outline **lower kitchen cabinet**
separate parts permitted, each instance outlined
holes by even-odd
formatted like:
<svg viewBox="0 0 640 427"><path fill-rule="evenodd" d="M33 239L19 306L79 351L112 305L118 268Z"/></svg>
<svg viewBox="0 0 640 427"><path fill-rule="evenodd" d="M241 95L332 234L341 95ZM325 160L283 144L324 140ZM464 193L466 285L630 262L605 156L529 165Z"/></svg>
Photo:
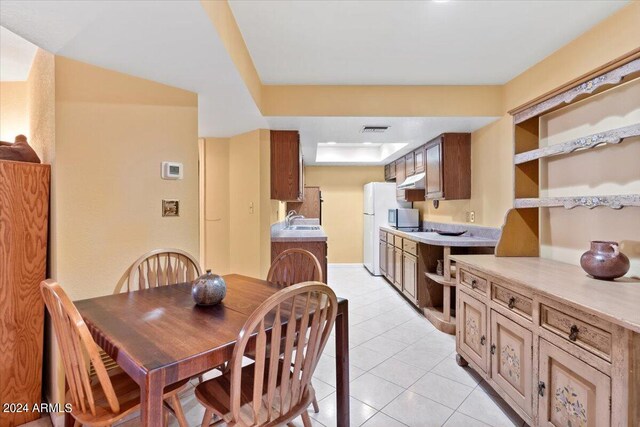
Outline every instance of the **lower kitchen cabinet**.
<svg viewBox="0 0 640 427"><path fill-rule="evenodd" d="M379 268L383 276L386 276L387 254L386 246L387 247L386 241L381 239L379 242Z"/></svg>
<svg viewBox="0 0 640 427"><path fill-rule="evenodd" d="M417 304L417 257L407 252L403 252L403 280L402 287L404 295Z"/></svg>
<svg viewBox="0 0 640 427"><path fill-rule="evenodd" d="M403 287L403 266L402 268L403 254L402 249L394 246L394 271L395 271L393 283L398 289L402 291Z"/></svg>
<svg viewBox="0 0 640 427"><path fill-rule="evenodd" d="M395 247L394 249L393 243L386 243L386 273L385 277L392 283L394 283L395 267L394 269L395 261L394 253Z"/></svg>
<svg viewBox="0 0 640 427"><path fill-rule="evenodd" d="M533 411L532 404L532 364L533 356L532 333L524 327L491 309L491 343L490 347L491 363L491 378L524 411L531 416Z"/></svg>
<svg viewBox="0 0 640 427"><path fill-rule="evenodd" d="M538 412L539 424L545 426L566 427L564 426L607 427L611 425L610 409L611 383L610 377L541 338L539 350L539 381L537 386L539 395Z"/></svg>
<svg viewBox="0 0 640 427"><path fill-rule="evenodd" d="M317 258L321 265L323 276L323 282L327 282L327 241L278 241L276 242L271 242L271 259L272 261L282 252L288 249L294 248L298 248L306 250L312 253Z"/></svg>
<svg viewBox="0 0 640 427"><path fill-rule="evenodd" d="M473 362L481 370L486 373L488 365L487 336L487 312L486 305L464 292L459 292L457 300L457 346L467 359Z"/></svg>

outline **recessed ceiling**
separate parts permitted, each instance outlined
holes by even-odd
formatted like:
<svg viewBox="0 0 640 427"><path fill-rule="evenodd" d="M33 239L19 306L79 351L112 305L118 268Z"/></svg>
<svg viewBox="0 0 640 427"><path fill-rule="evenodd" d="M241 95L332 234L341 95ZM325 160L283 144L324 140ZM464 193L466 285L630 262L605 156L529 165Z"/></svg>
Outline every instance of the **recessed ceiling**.
<svg viewBox="0 0 640 427"><path fill-rule="evenodd" d="M0 81L23 81L27 80L34 57L37 50L36 46L14 33L3 27L0 27Z"/></svg>
<svg viewBox="0 0 640 427"><path fill-rule="evenodd" d="M418 147L444 132L472 132L494 121L498 117L267 117L269 128L275 130L299 130L305 163L309 165L381 165ZM384 133L362 133L362 127L369 125L380 126L386 125L391 127ZM322 148L318 153L318 143Z"/></svg>
<svg viewBox="0 0 640 427"><path fill-rule="evenodd" d="M445 2L423 1L254 1L231 0L230 5L262 81L266 84L440 85L503 84L524 71L625 5L627 1L608 0L604 1L453 1Z"/></svg>
<svg viewBox="0 0 640 427"><path fill-rule="evenodd" d="M218 33L199 1L23 1L1 0L0 24L38 46L53 53L109 69L148 79L198 93L199 105L199 136L230 136L265 126L266 123L220 39Z"/></svg>

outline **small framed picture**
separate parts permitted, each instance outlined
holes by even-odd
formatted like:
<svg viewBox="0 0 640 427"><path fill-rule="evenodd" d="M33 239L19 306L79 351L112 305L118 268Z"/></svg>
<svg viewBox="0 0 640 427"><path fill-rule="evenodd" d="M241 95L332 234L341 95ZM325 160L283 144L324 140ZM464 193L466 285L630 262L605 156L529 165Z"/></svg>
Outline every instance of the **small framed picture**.
<svg viewBox="0 0 640 427"><path fill-rule="evenodd" d="M171 199L162 199L162 217L175 217L179 216L179 200Z"/></svg>

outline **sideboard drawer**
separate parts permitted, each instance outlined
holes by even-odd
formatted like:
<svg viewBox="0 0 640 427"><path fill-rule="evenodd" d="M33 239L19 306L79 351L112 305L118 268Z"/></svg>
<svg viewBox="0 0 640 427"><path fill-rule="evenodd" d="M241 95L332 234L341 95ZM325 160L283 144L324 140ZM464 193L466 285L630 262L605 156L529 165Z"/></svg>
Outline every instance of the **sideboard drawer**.
<svg viewBox="0 0 640 427"><path fill-rule="evenodd" d="M533 304L532 299L518 293L495 283L491 283L491 299L498 304L530 320L532 317L532 311Z"/></svg>
<svg viewBox="0 0 640 427"><path fill-rule="evenodd" d="M398 236L394 236L394 246L402 249L403 241L402 237Z"/></svg>
<svg viewBox="0 0 640 427"><path fill-rule="evenodd" d="M607 360L611 360L612 342L612 336L610 332L592 324L586 322L554 308L542 304L540 310L540 323L542 327L564 338L597 355ZM582 315L576 310L574 314L585 320L588 316L587 314Z"/></svg>
<svg viewBox="0 0 640 427"><path fill-rule="evenodd" d="M404 239L403 246L403 250L417 256L417 242L412 241L407 239Z"/></svg>
<svg viewBox="0 0 640 427"><path fill-rule="evenodd" d="M459 275L461 284L470 288L479 294L486 295L487 291L488 283L486 279L479 276L471 273L461 268Z"/></svg>
<svg viewBox="0 0 640 427"><path fill-rule="evenodd" d="M380 240L386 242L387 240L387 233L384 231L380 230L379 235Z"/></svg>

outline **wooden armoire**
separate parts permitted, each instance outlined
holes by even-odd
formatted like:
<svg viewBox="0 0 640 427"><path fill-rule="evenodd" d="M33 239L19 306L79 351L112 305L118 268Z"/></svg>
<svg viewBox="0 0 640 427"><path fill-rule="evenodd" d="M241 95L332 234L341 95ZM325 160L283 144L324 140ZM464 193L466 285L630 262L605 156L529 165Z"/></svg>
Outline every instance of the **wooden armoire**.
<svg viewBox="0 0 640 427"><path fill-rule="evenodd" d="M0 402L28 405L29 411L15 412L0 411L0 426L18 425L40 418L40 413L32 411L33 405L41 403L44 306L39 287L46 274L49 201L50 165L0 160Z"/></svg>

